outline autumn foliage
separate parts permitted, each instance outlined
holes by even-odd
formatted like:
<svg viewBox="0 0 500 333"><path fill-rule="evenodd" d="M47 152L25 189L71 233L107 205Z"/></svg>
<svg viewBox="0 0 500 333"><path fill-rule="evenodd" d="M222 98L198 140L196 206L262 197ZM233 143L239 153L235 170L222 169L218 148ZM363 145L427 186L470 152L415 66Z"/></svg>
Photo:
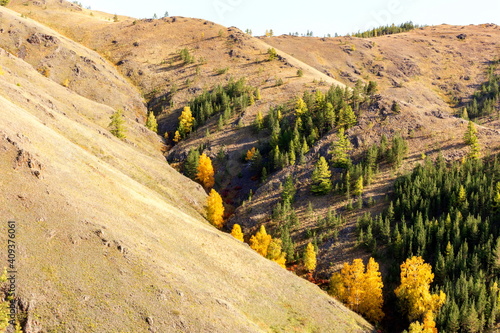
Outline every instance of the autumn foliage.
<svg viewBox="0 0 500 333"><path fill-rule="evenodd" d="M244 241L244 235L239 224L234 224L232 229L231 234L234 238L242 242Z"/></svg>
<svg viewBox="0 0 500 333"><path fill-rule="evenodd" d="M213 188L208 196L207 203L207 220L216 227L221 229L224 223L223 215L224 217L224 208L221 196Z"/></svg>
<svg viewBox="0 0 500 333"><path fill-rule="evenodd" d="M264 225L261 226L258 232L250 238L250 247L263 256L277 263L284 268L286 263L286 253L282 251L282 243L280 239L273 239L271 235L267 234L267 232Z"/></svg>
<svg viewBox="0 0 500 333"><path fill-rule="evenodd" d="M210 189L215 184L214 175L214 171L212 163L210 158L206 154L202 154L199 159L197 170L196 179L200 181L200 182L206 190Z"/></svg>
<svg viewBox="0 0 500 333"><path fill-rule="evenodd" d="M316 267L317 262L316 257L316 253L314 247L311 243L308 243L308 244L304 253L304 259L303 257L304 265L305 269L310 272L314 271Z"/></svg>
<svg viewBox="0 0 500 333"><path fill-rule="evenodd" d="M341 271L333 274L330 281L330 293L354 311L363 315L369 320L373 322L379 322L384 315L382 311L383 299L382 291L383 285L382 279L378 263L372 258L370 258L365 271L365 267L361 259L354 259L352 264L345 263Z"/></svg>
<svg viewBox="0 0 500 333"><path fill-rule="evenodd" d="M396 295L402 303L410 321L427 318L428 326L434 315L445 302L446 296L442 291L438 294L431 294L430 289L430 285L434 278L431 265L427 263L419 256L413 256L405 261L401 266L401 285L395 291Z"/></svg>

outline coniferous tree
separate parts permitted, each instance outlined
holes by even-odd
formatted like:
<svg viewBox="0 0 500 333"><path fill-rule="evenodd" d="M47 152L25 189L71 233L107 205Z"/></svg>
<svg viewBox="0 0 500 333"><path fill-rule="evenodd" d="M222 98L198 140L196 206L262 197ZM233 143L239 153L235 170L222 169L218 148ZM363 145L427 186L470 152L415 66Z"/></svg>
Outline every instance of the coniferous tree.
<svg viewBox="0 0 500 333"><path fill-rule="evenodd" d="M111 120L110 124L107 126L110 128L110 132L116 137L120 139L124 139L126 137L124 124L125 120L123 119L123 115L122 110L116 110L110 118Z"/></svg>
<svg viewBox="0 0 500 333"><path fill-rule="evenodd" d="M464 141L466 145L470 145L474 143L473 142L477 140L477 130L473 122L469 120L468 125L466 132L464 136Z"/></svg>
<svg viewBox="0 0 500 333"><path fill-rule="evenodd" d="M194 148L191 148L188 154L186 161L184 162L183 169L183 173L188 177L194 180L198 171L198 168L200 156L199 150Z"/></svg>
<svg viewBox="0 0 500 333"><path fill-rule="evenodd" d="M329 193L332 189L331 172L329 168L328 164L325 158L321 156L315 166L315 168L312 174L312 182L311 191L315 194L325 194Z"/></svg>
<svg viewBox="0 0 500 333"><path fill-rule="evenodd" d="M335 167L348 168L351 164L351 160L349 155L349 151L350 151L352 147L347 135L344 130L344 128L340 128L337 135L338 140L332 145L332 162Z"/></svg>
<svg viewBox="0 0 500 333"><path fill-rule="evenodd" d="M357 122L357 118L351 106L349 105L339 111L339 116L338 125L343 127L346 129L348 129L354 126Z"/></svg>
<svg viewBox="0 0 500 333"><path fill-rule="evenodd" d="M151 111L148 115L145 126L152 131L156 133L158 130L158 126L156 118L154 115L155 114Z"/></svg>

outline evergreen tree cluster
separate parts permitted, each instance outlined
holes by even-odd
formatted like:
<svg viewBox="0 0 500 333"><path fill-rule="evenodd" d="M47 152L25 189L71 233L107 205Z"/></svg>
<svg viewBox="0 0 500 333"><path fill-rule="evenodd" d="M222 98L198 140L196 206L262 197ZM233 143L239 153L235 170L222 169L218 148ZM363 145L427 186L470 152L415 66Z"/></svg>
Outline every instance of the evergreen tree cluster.
<svg viewBox="0 0 500 333"><path fill-rule="evenodd" d="M495 72L500 63L499 59L488 67L487 74L487 79L474 94L471 101L462 112L462 117L465 119L469 119L473 120L480 117L487 116L491 116L495 115L498 119L500 116L500 108L499 104L500 100L500 75Z"/></svg>
<svg viewBox="0 0 500 333"><path fill-rule="evenodd" d="M397 262L415 255L421 256L435 268L435 287L444 291L448 298L436 317L436 323L441 332L479 332L492 326L500 317L498 281L500 270L500 164L497 157L488 160L468 159L463 163L447 164L441 156L434 163L427 159L423 164L416 167L412 173L398 178L394 186L394 197L385 214L374 217L367 214L358 222L359 240L375 248L377 242L388 246L388 251Z"/></svg>
<svg viewBox="0 0 500 333"><path fill-rule="evenodd" d="M256 132L265 131L270 135L267 147L260 149L262 156L268 163L265 169L276 171L290 165L305 163L305 155L314 144L325 134L337 127L347 129L355 125L362 107L368 105L372 96L376 91L376 84L372 82L364 85L360 80L354 89L343 89L337 86L333 86L325 93L319 90L313 93L305 91L302 96L287 104L271 108L266 118L259 113L255 120L254 125Z"/></svg>
<svg viewBox="0 0 500 333"><path fill-rule="evenodd" d="M393 24L389 25L381 26L363 32L357 31L359 32L351 34L353 37L366 38L376 37L380 36L400 33L410 31L419 28L424 27L415 24L411 21L397 25Z"/></svg>
<svg viewBox="0 0 500 333"><path fill-rule="evenodd" d="M219 122L221 126L226 124L229 119L234 115L243 111L249 106L255 103L257 93L256 89L246 84L245 79L242 78L238 80L231 79L226 86L220 85L216 86L212 91L205 91L200 95L194 98L189 104L194 118L194 129L200 127L210 118L216 114L220 114L219 118Z"/></svg>

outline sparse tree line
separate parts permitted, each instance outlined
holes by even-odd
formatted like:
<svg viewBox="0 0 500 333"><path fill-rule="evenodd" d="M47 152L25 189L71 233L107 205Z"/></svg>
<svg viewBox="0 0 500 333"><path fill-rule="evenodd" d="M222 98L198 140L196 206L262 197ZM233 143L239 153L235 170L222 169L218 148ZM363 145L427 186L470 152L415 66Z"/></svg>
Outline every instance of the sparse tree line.
<svg viewBox="0 0 500 333"><path fill-rule="evenodd" d="M492 64L488 66L487 73L487 81L481 84L478 90L473 95L470 102L461 110L461 117L467 120L469 119L474 120L483 117L495 116L496 118L500 118L500 75L496 73L500 60L495 60Z"/></svg>
<svg viewBox="0 0 500 333"><path fill-rule="evenodd" d="M254 104L256 100L260 99L260 92L258 88L251 87L245 83L245 78L237 80L231 80L226 86L218 85L211 91L205 91L190 101L179 118L179 124L176 132L174 136L174 143L184 139L194 130L206 123L212 116L219 114L218 125L219 130L226 125L230 118L236 114L243 112L249 106Z"/></svg>
<svg viewBox="0 0 500 333"><path fill-rule="evenodd" d="M353 37L366 38L376 37L380 36L400 33L410 31L418 28L425 27L420 25L415 24L411 21L398 25L392 24L378 27L362 32L353 33L352 35Z"/></svg>

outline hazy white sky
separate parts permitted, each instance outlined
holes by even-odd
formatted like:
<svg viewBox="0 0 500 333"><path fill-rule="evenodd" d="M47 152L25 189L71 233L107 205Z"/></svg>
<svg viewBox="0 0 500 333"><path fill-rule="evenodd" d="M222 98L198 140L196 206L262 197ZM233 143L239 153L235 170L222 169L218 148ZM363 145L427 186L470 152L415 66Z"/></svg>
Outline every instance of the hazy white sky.
<svg viewBox="0 0 500 333"><path fill-rule="evenodd" d="M254 35L262 35L266 29L273 29L275 35L293 32L304 33L311 29L316 37L337 33L341 35L382 25L393 23L399 24L410 20L418 24L434 25L444 23L460 25L487 23L500 24L500 0L494 0L329 0L307 0L192 0L145 0L135 1L113 0L79 0L86 7L91 6L92 9L140 18L151 18L156 13L159 18L167 12L171 16L180 16L202 18L227 26L235 26L243 30L251 29Z"/></svg>

